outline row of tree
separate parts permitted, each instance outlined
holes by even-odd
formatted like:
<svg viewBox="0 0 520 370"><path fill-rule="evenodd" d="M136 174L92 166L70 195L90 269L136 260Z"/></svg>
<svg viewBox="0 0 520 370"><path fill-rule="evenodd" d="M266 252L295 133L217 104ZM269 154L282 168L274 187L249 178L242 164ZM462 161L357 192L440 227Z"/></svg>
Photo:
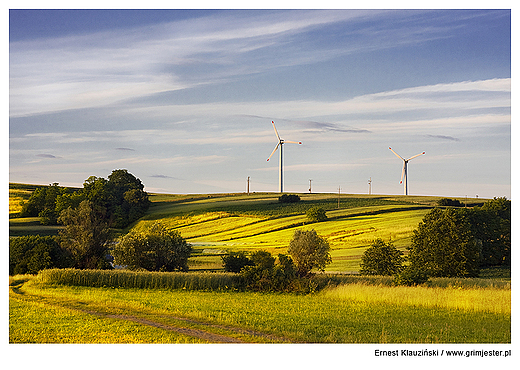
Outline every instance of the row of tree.
<svg viewBox="0 0 520 370"><path fill-rule="evenodd" d="M145 214L149 207L150 203L148 196L140 179L123 169L113 170L108 179L92 176L85 180L82 189L77 189L62 187L57 183L48 186L35 189L28 201L22 203L21 217L40 217L42 223L51 225L60 223L60 214L70 208L76 210L81 202L88 201L92 210L112 228L124 228Z"/></svg>
<svg viewBox="0 0 520 370"><path fill-rule="evenodd" d="M391 241L386 243L380 239L375 240L365 252L362 258L360 273L371 275L395 275L397 279L404 283L419 283L430 277L477 277L482 267L501 266L511 266L511 201L503 197L490 200L480 207L468 208L448 208L444 209L436 208L427 213L414 231L406 260L401 252L395 247Z"/></svg>
<svg viewBox="0 0 520 370"><path fill-rule="evenodd" d="M10 239L10 273L34 273L43 268L60 267L73 267L83 269L105 269L112 268L112 258L108 251L113 243L113 230L125 227L145 214L151 204L141 181L126 170L119 169L112 172L107 179L91 176L85 181L82 189L74 189L61 187L56 183L49 186L35 189L28 201L22 204L21 217L39 216L44 224L60 224L65 227L59 232L59 237L23 237Z"/></svg>

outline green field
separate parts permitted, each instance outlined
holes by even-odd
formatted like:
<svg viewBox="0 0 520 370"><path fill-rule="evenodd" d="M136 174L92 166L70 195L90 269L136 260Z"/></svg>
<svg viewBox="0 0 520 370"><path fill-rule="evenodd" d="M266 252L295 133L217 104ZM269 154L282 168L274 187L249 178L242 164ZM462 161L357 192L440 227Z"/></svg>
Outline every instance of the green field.
<svg viewBox="0 0 520 370"><path fill-rule="evenodd" d="M365 250L375 238L382 238L387 241L392 240L396 246L404 251L410 240L412 232L438 198L428 197L342 195L338 206L338 195L324 194L301 194L301 202L294 204L279 204L278 199L279 194L256 194L250 194L193 196L151 195L152 205L148 215L135 224L134 228L144 228L156 221L160 221L177 230L194 246L195 254L190 260L191 269L208 268L218 268L220 261L219 253L240 250L266 250L274 254L284 253L296 229L315 229L317 233L328 240L331 246L332 262L325 271L354 272L358 270L361 257ZM305 212L313 206L319 206L327 210L328 220L320 223L309 223Z"/></svg>
<svg viewBox="0 0 520 370"><path fill-rule="evenodd" d="M150 283L139 288L123 286L133 280L131 274L123 274L114 281L117 271L105 272L103 281L95 271L91 278L67 285L43 278L48 275L10 277L9 306L9 343L356 343L511 343L511 295L510 272L501 269L483 270L480 279L433 279L419 287L393 287L391 277L362 277L348 272L357 272L362 254L376 237L391 241L405 252L414 229L439 198L434 197L342 195L340 199L335 194L301 194L302 201L296 204L279 204L277 194L249 194L172 195L150 194L152 205L147 215L126 230L145 228L157 220L177 230L195 247L189 262L190 272L167 276L160 273L137 273ZM336 279L328 288L312 294L262 293L237 291L233 286L233 277L222 272L221 255L227 251L246 250L266 250L276 254L285 252L295 230L311 228L328 240L332 248L332 262L318 279ZM10 189L10 236L37 234L56 235L60 226L41 226L38 218L20 218L15 204L30 196L31 187L15 184ZM305 211L314 206L326 208L328 220L309 224ZM181 282L166 288L160 284L169 279Z"/></svg>
<svg viewBox="0 0 520 370"><path fill-rule="evenodd" d="M511 339L511 286L491 287L397 287L356 283L328 289L316 294L307 295L234 292L217 292L153 289L96 288L41 284L33 278L23 278L11 282L9 321L9 342L14 343L233 343L237 342L266 343L509 343Z"/></svg>
<svg viewBox="0 0 520 370"><path fill-rule="evenodd" d="M320 236L327 238L331 246L332 263L325 270L329 272L358 272L362 254L375 238L381 238L386 241L392 240L395 246L405 252L413 231L426 213L435 205L439 197L342 194L339 199L337 194L300 194L301 202L283 205L277 201L280 194L272 193L202 194L192 195L150 194L151 206L146 216L130 227L139 229L158 221L178 230L184 238L194 246L194 252L189 260L189 267L193 270L221 270L222 266L220 255L229 251L246 250L266 250L274 254L285 253L294 232L299 229L315 229ZM32 185L10 184L10 236L41 234L45 235L57 235L60 226L40 226L38 218L17 218L20 200L27 199L36 186ZM309 224L305 212L316 205L327 210L328 221ZM477 199L458 199L462 202L468 201L471 207Z"/></svg>
<svg viewBox="0 0 520 370"><path fill-rule="evenodd" d="M455 280L446 287L397 287L359 282L328 289L309 295L151 289L99 288L41 284L33 277L11 278L9 342L15 343L287 343L511 343L511 285L480 286L478 281L473 284L458 285Z"/></svg>

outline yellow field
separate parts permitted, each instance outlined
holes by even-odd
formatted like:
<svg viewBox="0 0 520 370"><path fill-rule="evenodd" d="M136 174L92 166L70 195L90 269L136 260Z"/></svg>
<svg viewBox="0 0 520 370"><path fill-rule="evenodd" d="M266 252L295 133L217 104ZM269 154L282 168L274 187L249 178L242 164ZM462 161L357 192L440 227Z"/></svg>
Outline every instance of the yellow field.
<svg viewBox="0 0 520 370"><path fill-rule="evenodd" d="M327 238L331 246L332 263L325 270L331 272L357 272L364 251L377 238L392 242L405 253L413 231L426 213L437 203L438 197L365 195L341 194L339 209L337 194L300 194L301 202L294 204L280 204L276 193L241 194L199 194L191 195L149 194L152 205L147 215L132 226L133 230L145 228L158 221L178 230L194 247L195 252L190 259L190 268L204 268L217 269L221 267L220 253L232 250L265 250L274 254L285 253L294 232L299 229L315 229L320 236ZM58 227L41 226L37 219L14 219L10 220L10 232L12 236L37 233L47 235L57 234ZM30 197L32 185L11 184L10 189L10 215L14 215L21 210L20 201ZM309 224L305 211L314 206L319 206L327 211L328 221Z"/></svg>

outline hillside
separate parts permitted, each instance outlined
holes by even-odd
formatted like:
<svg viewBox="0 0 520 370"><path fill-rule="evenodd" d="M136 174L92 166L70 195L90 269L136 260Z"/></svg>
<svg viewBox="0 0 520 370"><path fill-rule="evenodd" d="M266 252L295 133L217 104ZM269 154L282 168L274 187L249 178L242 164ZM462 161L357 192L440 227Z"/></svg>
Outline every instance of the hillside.
<svg viewBox="0 0 520 370"><path fill-rule="evenodd" d="M190 268L194 270L205 269L221 269L220 255L228 251L245 250L267 250L274 254L284 253L296 229L315 229L319 235L327 238L331 245L332 264L328 266L327 271L354 272L358 270L361 256L375 238L393 241L398 248L404 251L409 244L412 233L429 209L435 206L440 197L342 194L338 201L338 194L299 194L301 201L297 203L283 204L278 202L279 194L273 193L199 194L193 195L149 194L152 205L146 215L130 228L145 228L157 220L176 230L194 246L194 253L190 260ZM38 218L15 218L20 200L28 199L36 185L10 184L10 236L33 234L56 235L60 227L39 225ZM320 223L309 223L305 211L314 206L325 208L328 220Z"/></svg>

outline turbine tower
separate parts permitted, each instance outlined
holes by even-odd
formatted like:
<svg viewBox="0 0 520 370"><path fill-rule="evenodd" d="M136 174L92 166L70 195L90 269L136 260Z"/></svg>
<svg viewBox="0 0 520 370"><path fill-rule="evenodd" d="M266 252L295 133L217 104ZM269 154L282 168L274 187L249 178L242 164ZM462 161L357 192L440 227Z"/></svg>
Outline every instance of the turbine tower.
<svg viewBox="0 0 520 370"><path fill-rule="evenodd" d="M289 141L281 139L276 129L274 121L272 121L272 124L276 135L278 140L278 143L273 151L267 160L268 162L279 147L280 148L279 167L279 192L283 194L283 144L287 143L302 144L302 142Z"/></svg>
<svg viewBox="0 0 520 370"><path fill-rule="evenodd" d="M388 148L398 157L402 160L403 160L403 166L401 178L401 182L399 183L403 183L403 177L404 179L404 195L408 195L408 178L407 174L408 170L408 162L412 159L425 154L425 152L418 154L407 159L405 159L398 154L390 147Z"/></svg>

